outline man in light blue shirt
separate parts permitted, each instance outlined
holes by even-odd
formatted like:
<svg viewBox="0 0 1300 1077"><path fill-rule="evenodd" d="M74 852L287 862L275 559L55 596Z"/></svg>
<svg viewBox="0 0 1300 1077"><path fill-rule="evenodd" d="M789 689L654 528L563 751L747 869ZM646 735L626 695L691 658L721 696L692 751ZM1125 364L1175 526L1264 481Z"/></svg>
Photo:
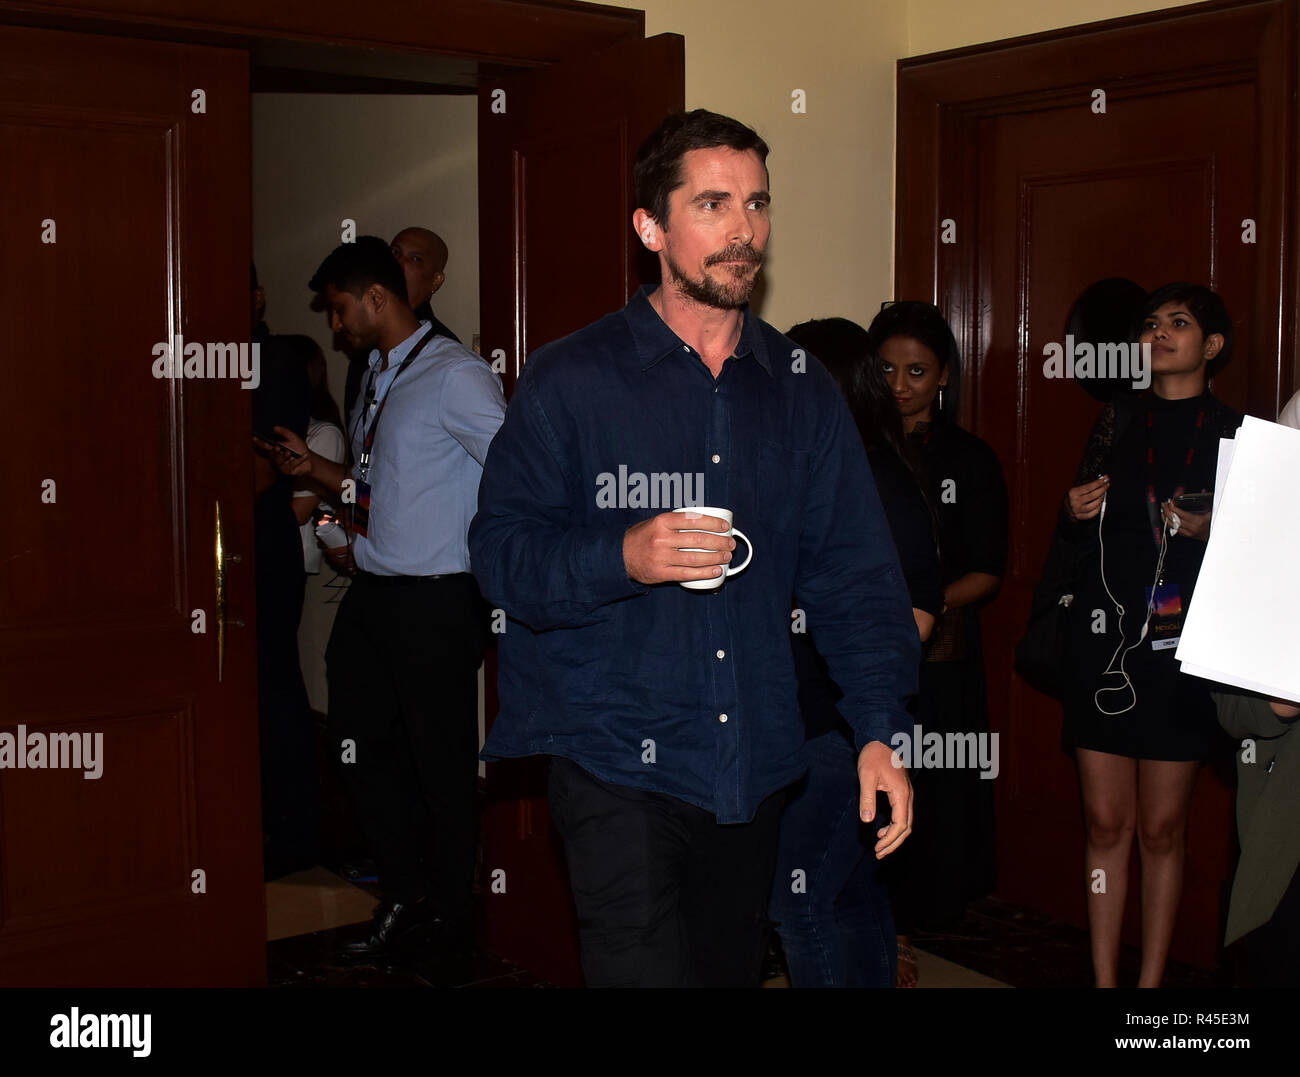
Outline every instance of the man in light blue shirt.
<svg viewBox="0 0 1300 1077"><path fill-rule="evenodd" d="M309 474L353 506L353 557L357 573L338 611L326 655L329 696L329 735L358 818L376 859L383 899L365 936L344 944L342 954L358 960L400 954L419 956L422 974L448 984L467 979L476 834L477 676L484 640L483 604L470 568L466 537L489 444L503 420L505 403L499 378L481 358L416 319L408 304L403 271L384 240L370 236L335 248L309 283L327 301L332 328L352 350L370 349L369 370L347 424L355 462L352 472L311 452L293 433L276 427L286 449L276 453L278 467L292 474Z"/></svg>

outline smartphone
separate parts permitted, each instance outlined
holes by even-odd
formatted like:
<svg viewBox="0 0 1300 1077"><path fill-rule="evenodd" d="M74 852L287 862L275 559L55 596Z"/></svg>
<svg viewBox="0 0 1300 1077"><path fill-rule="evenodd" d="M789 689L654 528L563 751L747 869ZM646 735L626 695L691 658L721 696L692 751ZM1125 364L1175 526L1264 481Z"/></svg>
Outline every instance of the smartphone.
<svg viewBox="0 0 1300 1077"><path fill-rule="evenodd" d="M1204 491L1191 494L1183 494L1173 498L1173 504L1176 509L1195 514L1204 514L1211 511L1213 503L1213 491Z"/></svg>
<svg viewBox="0 0 1300 1077"><path fill-rule="evenodd" d="M285 445L276 437L254 432L254 438L278 449L295 459L300 458L302 454L290 449Z"/></svg>

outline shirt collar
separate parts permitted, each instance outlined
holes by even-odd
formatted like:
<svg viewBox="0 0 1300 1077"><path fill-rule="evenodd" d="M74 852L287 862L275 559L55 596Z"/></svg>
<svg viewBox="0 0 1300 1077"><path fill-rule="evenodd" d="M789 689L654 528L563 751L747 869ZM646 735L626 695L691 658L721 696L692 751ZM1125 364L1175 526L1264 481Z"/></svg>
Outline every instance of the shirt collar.
<svg viewBox="0 0 1300 1077"><path fill-rule="evenodd" d="M624 309L635 342L638 364L643 371L654 366L669 354L686 346L661 317L649 301L649 296L656 286L642 285ZM768 375L772 377L772 370L761 328L761 321L747 304L743 311L742 330L733 354L739 359L751 354Z"/></svg>
<svg viewBox="0 0 1300 1077"><path fill-rule="evenodd" d="M414 332L389 351L388 356L389 370L400 364L420 337L430 326L429 321L422 321ZM377 371L382 362L383 354L381 350L377 348L372 350L368 363L370 368Z"/></svg>

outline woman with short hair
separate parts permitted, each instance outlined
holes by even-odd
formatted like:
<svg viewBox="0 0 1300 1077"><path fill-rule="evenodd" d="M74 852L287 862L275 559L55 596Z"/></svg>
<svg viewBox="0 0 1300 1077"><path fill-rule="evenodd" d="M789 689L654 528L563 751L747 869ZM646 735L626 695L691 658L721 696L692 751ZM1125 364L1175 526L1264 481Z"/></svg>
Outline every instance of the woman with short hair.
<svg viewBox="0 0 1300 1077"><path fill-rule="evenodd" d="M1213 397L1207 383L1232 355L1233 326L1220 297L1202 285L1173 282L1148 294L1136 337L1151 348L1151 387L1146 392L1112 399L1095 425L1074 484L1066 495L1058 523L1058 538L1076 553L1077 583L1069 614L1069 658L1064 697L1064 745L1074 753L1079 771L1086 828L1085 878L1095 983L1100 987L1117 986L1120 937L1128 886L1128 865L1135 832L1141 852L1142 961L1138 987L1161 985L1182 891L1189 804L1199 765L1221 746L1209 683L1181 673L1174 652L1205 552L1220 438L1233 436L1243 417Z"/></svg>

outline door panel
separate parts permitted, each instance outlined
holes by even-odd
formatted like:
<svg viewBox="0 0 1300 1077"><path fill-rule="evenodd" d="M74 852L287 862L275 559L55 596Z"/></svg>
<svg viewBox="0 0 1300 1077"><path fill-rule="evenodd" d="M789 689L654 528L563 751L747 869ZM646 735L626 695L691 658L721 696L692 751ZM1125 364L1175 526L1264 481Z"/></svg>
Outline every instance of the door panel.
<svg viewBox="0 0 1300 1077"><path fill-rule="evenodd" d="M1295 4L1290 0L1158 13L900 64L897 297L934 299L951 319L965 362L962 422L992 445L1004 465L1011 498L1011 554L1001 594L982 612L991 728L1001 733L1003 767L996 789L999 896L1081 925L1085 922L1082 821L1074 763L1060 748L1061 706L1025 685L1012 671L1012 648L1022 633L1060 500L1072 480L1100 405L1075 382L1043 377L1043 345L1064 342L1069 310L1085 287L1105 277L1127 276L1148 289L1177 278L1208 283L1221 293L1234 319L1236 352L1213 388L1231 406L1271 418L1291 383L1295 318L1282 299L1295 291L1294 260L1283 241L1294 212ZM1231 758L1201 771L1193 801L1187 875L1173 955L1208 966L1217 960L1224 903L1234 864ZM1131 887L1125 940L1138 941L1137 886ZM940 242L940 221L955 219L958 243ZM1256 243L1242 243L1242 221L1256 224ZM1093 111L1094 89L1106 90L1105 112Z"/></svg>
<svg viewBox="0 0 1300 1077"><path fill-rule="evenodd" d="M489 358L498 347L506 355L505 387L510 393L527 352L622 307L644 276L646 263L630 226L634 203L630 170L639 144L667 113L684 108L684 52L680 36L665 35L625 43L582 61L497 80L486 79L480 89L479 152L482 352ZM546 799L545 757L489 764L483 831L484 879L497 869L506 870L505 893L487 893L487 937L490 948L560 985L581 983L574 912L559 840L551 825ZM489 651L486 670L488 727L497 713L496 651ZM493 111L494 91L504 91L505 112Z"/></svg>
<svg viewBox="0 0 1300 1077"><path fill-rule="evenodd" d="M1076 382L1043 376L1044 345L1063 342L1070 308L1087 285L1106 277L1127 276L1149 289L1172 280L1204 281L1220 291L1235 319L1235 357L1214 386L1219 396L1240 409L1246 405L1252 372L1249 304L1252 258L1237 225L1253 202L1254 129L1237 121L1253 109L1252 87L1239 85L1127 100L1102 125L1060 109L987 119L983 133L988 150L981 178L981 205L987 212L991 272L980 284L991 300L987 342L973 400L981 433L1004 461L1015 462L1011 488L1014 549L1004 592L984 618L991 631L985 654L991 670L1010 671L1017 624L1023 626L1061 498L1072 482L1089 432L1102 407ZM1008 717L1003 736L1021 763L1008 769L1010 816L1022 830L1015 841L1069 852L1054 871L1027 873L1015 854L1000 873L1002 896L1024 903L1048 891L1057 907L1078 907L1082 830L1077 801L1057 793L1074 785L1073 763L1060 749L1059 709L1016 677L991 677L991 712ZM1178 952L1207 964L1215 958L1221 884L1233 867L1231 778L1209 767L1200 774L1191 822L1194 839L1187 870ZM1185 129L1167 122L1170 111L1195 116L1208 145L1189 145ZM1140 937L1136 903L1130 906L1130 938ZM1272 376L1262 364L1255 375Z"/></svg>
<svg viewBox="0 0 1300 1077"><path fill-rule="evenodd" d="M1 121L6 159L26 173L15 195L20 199L41 191L36 201L7 201L5 235L39 236L31 216L37 205L55 222L55 245L27 245L27 258L6 263L5 294L18 295L36 285L36 300L57 317L47 328L34 321L30 356L47 358L13 371L29 400L58 401L58 423L40 431L38 451L17 454L11 463L16 490L39 490L44 477L58 477L54 504L19 497L17 506L26 536L4 581L0 629L35 633L73 622L101 627L123 617L151 619L153 629L179 613L181 596L180 529L170 479L177 470L174 399L149 378L123 376L132 360L100 361L97 326L109 312L92 297L105 294L103 271L129 250L167 251L177 240L166 209L174 189L173 126L161 117L152 122L127 115L19 108L9 108ZM112 304L113 333L123 341L162 340L170 320L168 266L164 257L131 260L133 301ZM93 468L83 465L87 444L67 431L99 431L106 400L147 431L147 442L102 438ZM68 572L64 557L74 557L84 532L95 530L105 565L148 565L149 571ZM112 522L114 476L133 476L130 526L96 526ZM120 206L149 207L139 214L118 214Z"/></svg>
<svg viewBox="0 0 1300 1077"><path fill-rule="evenodd" d="M155 347L179 334L192 343L248 341L248 69L243 52L10 27L0 30L0 300L7 334L3 378L15 391L3 468L10 509L0 540L0 733L42 740L58 733L81 733L80 748L100 744L97 779L80 769L0 768L0 984L257 984L265 981L252 574L250 400L237 379L183 380L154 377ZM220 503L225 533L228 618L222 677L218 680L216 513ZM194 90L202 90L204 111L193 112Z"/></svg>
<svg viewBox="0 0 1300 1077"><path fill-rule="evenodd" d="M485 79L479 97L481 315L484 355L505 348L508 366L503 379L509 392L529 350L577 329L622 306L652 266L631 228L633 201L631 166L640 143L667 113L684 107L684 42L679 35L664 34L647 40L628 41L587 59L501 79Z"/></svg>

